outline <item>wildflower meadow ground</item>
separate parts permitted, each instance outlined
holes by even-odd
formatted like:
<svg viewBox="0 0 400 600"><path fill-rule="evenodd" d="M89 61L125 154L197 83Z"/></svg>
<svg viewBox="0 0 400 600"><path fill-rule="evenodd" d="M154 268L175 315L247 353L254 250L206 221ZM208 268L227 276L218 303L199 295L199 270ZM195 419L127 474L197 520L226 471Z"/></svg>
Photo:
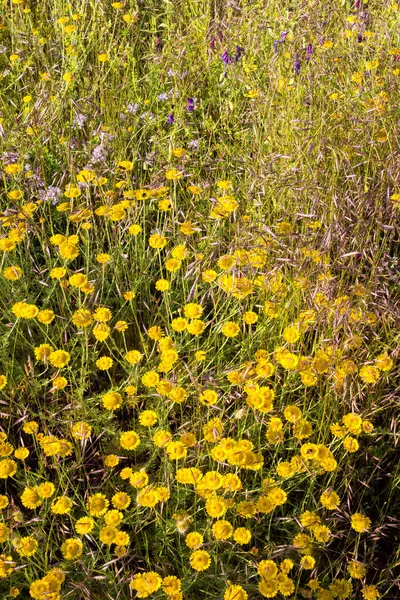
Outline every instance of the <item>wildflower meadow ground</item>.
<svg viewBox="0 0 400 600"><path fill-rule="evenodd" d="M124 600L149 597L155 600L259 600L263 598L327 600L400 599L399 303L400 115L400 4L391 0L231 0L0 0L0 600Z"/></svg>

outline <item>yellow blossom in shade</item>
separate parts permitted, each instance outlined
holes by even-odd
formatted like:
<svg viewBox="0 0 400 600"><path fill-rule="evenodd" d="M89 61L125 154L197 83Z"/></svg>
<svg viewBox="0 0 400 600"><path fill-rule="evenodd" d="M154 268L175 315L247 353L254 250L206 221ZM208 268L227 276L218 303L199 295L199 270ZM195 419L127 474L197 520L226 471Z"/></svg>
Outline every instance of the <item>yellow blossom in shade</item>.
<svg viewBox="0 0 400 600"><path fill-rule="evenodd" d="M125 492L117 492L117 493L113 495L111 500L114 507L115 508L120 510L124 510L128 508L131 502L131 499L129 495Z"/></svg>
<svg viewBox="0 0 400 600"><path fill-rule="evenodd" d="M350 453L355 453L359 448L359 444L356 438L349 436L345 438L343 442L343 446L346 451Z"/></svg>
<svg viewBox="0 0 400 600"><path fill-rule="evenodd" d="M233 529L232 524L225 520L218 520L213 524L212 528L212 532L215 539L220 540L226 540L232 537Z"/></svg>
<svg viewBox="0 0 400 600"><path fill-rule="evenodd" d="M238 527L240 528L235 529L233 533L233 538L235 542L241 545L243 545L247 544L251 541L252 535L250 530L246 528L242 527Z"/></svg>
<svg viewBox="0 0 400 600"><path fill-rule="evenodd" d="M101 370L108 370L112 367L113 363L113 359L107 356L103 356L96 360L96 366Z"/></svg>
<svg viewBox="0 0 400 600"><path fill-rule="evenodd" d="M115 322L114 329L117 331L121 333L127 330L128 328L128 324L126 321L122 320Z"/></svg>
<svg viewBox="0 0 400 600"><path fill-rule="evenodd" d="M21 278L23 273L21 268L17 265L13 265L13 266L8 267L3 270L3 274L4 278L10 281L15 281Z"/></svg>
<svg viewBox="0 0 400 600"><path fill-rule="evenodd" d="M258 588L260 592L263 597L272 598L276 596L279 590L278 585L278 583L276 579L266 579L262 578L258 585Z"/></svg>
<svg viewBox="0 0 400 600"><path fill-rule="evenodd" d="M294 565L293 561L289 559L285 559L281 562L280 567L280 569L282 573L286 574L290 572Z"/></svg>
<svg viewBox="0 0 400 600"><path fill-rule="evenodd" d="M387 352L384 352L376 357L374 363L375 361L375 366L380 370L385 372L390 370L393 366L394 362L392 358L389 356Z"/></svg>
<svg viewBox="0 0 400 600"><path fill-rule="evenodd" d="M109 506L109 501L103 493L97 493L89 497L86 506L90 516L94 517L98 517L105 514Z"/></svg>
<svg viewBox="0 0 400 600"><path fill-rule="evenodd" d="M248 595L246 591L244 590L242 586L238 585L229 585L227 589L225 590L223 600L246 600L248 599Z"/></svg>
<svg viewBox="0 0 400 600"><path fill-rule="evenodd" d="M154 443L157 447L166 447L168 443L172 440L172 435L169 431L163 430L159 430L154 434L152 439Z"/></svg>
<svg viewBox="0 0 400 600"><path fill-rule="evenodd" d="M299 326L295 325L293 326L289 326L284 328L283 334L283 338L284 338L286 342L291 343L291 344L297 342L300 337L300 333Z"/></svg>
<svg viewBox="0 0 400 600"><path fill-rule="evenodd" d="M366 420L362 422L362 431L365 433L372 433L373 429L374 431L374 426L370 421Z"/></svg>
<svg viewBox="0 0 400 600"><path fill-rule="evenodd" d="M98 307L93 314L93 319L96 321L105 323L111 320L112 316L112 313L110 309L106 307Z"/></svg>
<svg viewBox="0 0 400 600"><path fill-rule="evenodd" d="M202 320L198 319L194 319L194 320L187 324L186 328L189 333L196 336L201 335L204 331L206 327L205 323Z"/></svg>
<svg viewBox="0 0 400 600"><path fill-rule="evenodd" d="M366 600L377 600L381 596L380 595L376 586L370 585L366 585L368 586L363 587L361 591L363 599Z"/></svg>
<svg viewBox="0 0 400 600"><path fill-rule="evenodd" d="M76 423L71 427L72 436L76 439L79 440L83 440L88 438L91 435L93 427L88 423L84 421L80 421Z"/></svg>
<svg viewBox="0 0 400 600"><path fill-rule="evenodd" d="M197 532L192 532L187 534L185 539L185 543L188 547L189 548L193 550L197 549L202 545L204 540L203 535Z"/></svg>
<svg viewBox="0 0 400 600"><path fill-rule="evenodd" d="M15 565L10 555L2 554L0 556L0 579L5 578L13 572ZM16 597L19 592L19 588L11 588L10 593L12 597ZM13 592L14 589L14 594Z"/></svg>
<svg viewBox="0 0 400 600"><path fill-rule="evenodd" d="M114 454L110 454L110 455L105 456L103 460L104 464L104 466L109 467L114 467L118 465L120 461L119 457Z"/></svg>
<svg viewBox="0 0 400 600"><path fill-rule="evenodd" d="M140 438L138 434L134 431L129 431L122 433L120 436L119 442L122 448L126 449L127 450L134 450L139 446L140 442Z"/></svg>
<svg viewBox="0 0 400 600"><path fill-rule="evenodd" d="M166 238L165 235L161 234L154 234L150 236L149 241L149 245L154 249L160 249L164 248L167 244L168 243Z"/></svg>
<svg viewBox="0 0 400 600"><path fill-rule="evenodd" d="M23 447L22 447L15 450L14 453L15 458L19 459L20 460L25 460L29 455L30 454L28 449Z"/></svg>
<svg viewBox="0 0 400 600"><path fill-rule="evenodd" d="M184 444L180 441L172 441L166 444L166 451L170 460L178 460L186 457L187 453L187 449Z"/></svg>
<svg viewBox="0 0 400 600"><path fill-rule="evenodd" d="M229 338L230 337L235 337L239 334L240 330L240 328L236 323L232 321L228 321L222 326L221 330L223 334L224 335Z"/></svg>
<svg viewBox="0 0 400 600"><path fill-rule="evenodd" d="M72 560L81 556L83 551L83 545L81 541L77 538L69 538L63 543L61 547L61 551L63 555L66 560Z"/></svg>
<svg viewBox="0 0 400 600"><path fill-rule="evenodd" d="M174 594L180 592L181 588L181 580L174 576L168 576L162 579L162 588L165 593L168 597L170 597Z"/></svg>
<svg viewBox="0 0 400 600"><path fill-rule="evenodd" d="M92 324L93 320L90 310L86 309L79 309L73 313L72 320L73 324L80 328L84 328L89 326Z"/></svg>
<svg viewBox="0 0 400 600"><path fill-rule="evenodd" d="M331 593L334 598L338 598L340 600L344 600L350 597L352 593L352 586L351 582L344 579L337 579L330 584L329 589Z"/></svg>
<svg viewBox="0 0 400 600"><path fill-rule="evenodd" d="M67 352L63 350L56 350L52 352L51 352L48 357L49 362L53 367L57 368L61 368L65 366L69 363L70 359L70 354Z"/></svg>
<svg viewBox="0 0 400 600"><path fill-rule="evenodd" d="M206 551L200 550L194 550L190 555L189 561L192 568L196 571L203 571L208 569L211 563L211 558L210 554Z"/></svg>
<svg viewBox="0 0 400 600"><path fill-rule="evenodd" d="M49 356L54 350L49 344L42 344L39 346L34 348L34 352L36 360L40 360L42 361L46 360Z"/></svg>
<svg viewBox="0 0 400 600"><path fill-rule="evenodd" d="M300 567L303 569L307 570L311 570L314 568L316 560L312 557L313 556L307 555L303 557L300 562Z"/></svg>
<svg viewBox="0 0 400 600"><path fill-rule="evenodd" d="M53 483L49 482L43 482L45 483L41 483L37 488L37 491L40 497L46 499L51 497L55 492L55 487Z"/></svg>
<svg viewBox="0 0 400 600"><path fill-rule="evenodd" d="M123 293L123 296L126 301L131 301L136 298L136 293L133 291L130 290Z"/></svg>
<svg viewBox="0 0 400 600"><path fill-rule="evenodd" d="M54 320L55 316L53 311L51 310L40 310L37 315L37 319L40 323L48 325L49 324Z"/></svg>
<svg viewBox="0 0 400 600"><path fill-rule="evenodd" d="M139 573L135 575L130 583L130 588L135 590L138 598L146 598L155 592L161 587L162 581L161 577L156 573L152 571L148 571L150 572Z"/></svg>
<svg viewBox="0 0 400 600"><path fill-rule="evenodd" d="M12 310L13 314L18 318L29 319L34 318L39 314L39 309L35 305L24 302L18 302L12 305Z"/></svg>
<svg viewBox="0 0 400 600"><path fill-rule="evenodd" d="M95 525L95 522L93 518L89 517L81 517L83 518L78 519L75 524L75 528L76 532L80 535L84 535L90 533L93 529Z"/></svg>
<svg viewBox="0 0 400 600"><path fill-rule="evenodd" d="M6 495L0 495L0 510L2 510L8 506L9 505L9 501Z"/></svg>
<svg viewBox="0 0 400 600"><path fill-rule="evenodd" d="M7 376L5 375L0 375L0 390L4 389L7 383Z"/></svg>
<svg viewBox="0 0 400 600"><path fill-rule="evenodd" d="M25 423L24 422L23 428L22 428L25 433L30 434L35 434L38 430L39 426L37 422L35 421L30 421Z"/></svg>
<svg viewBox="0 0 400 600"><path fill-rule="evenodd" d="M131 350L125 355L125 359L129 364L134 365L138 364L141 360L143 357L142 353L136 350Z"/></svg>
<svg viewBox="0 0 400 600"><path fill-rule="evenodd" d="M163 292L168 291L170 287L170 282L169 284L168 280L162 279L158 279L155 284L156 289L161 292Z"/></svg>
<svg viewBox="0 0 400 600"><path fill-rule="evenodd" d="M73 504L72 500L66 496L58 496L52 501L50 509L53 514L67 514L71 511Z"/></svg>
<svg viewBox="0 0 400 600"><path fill-rule="evenodd" d="M350 520L352 529L356 530L355 531L360 533L369 530L371 526L371 520L366 516L361 513L354 513L353 515L352 513Z"/></svg>
<svg viewBox="0 0 400 600"><path fill-rule="evenodd" d="M130 484L134 487L138 489L140 489L148 485L149 479L148 475L142 469L141 471L137 471L132 473L129 478Z"/></svg>
<svg viewBox="0 0 400 600"><path fill-rule="evenodd" d="M93 328L93 334L97 341L104 341L109 337L111 330L109 326L105 323L97 323Z"/></svg>
<svg viewBox="0 0 400 600"><path fill-rule="evenodd" d="M139 423L144 426L148 426L146 427L152 426L156 424L158 420L157 414L155 411L147 410L146 411L142 411L139 415Z"/></svg>
<svg viewBox="0 0 400 600"><path fill-rule="evenodd" d="M359 374L360 378L366 383L372 384L377 382L380 376L380 372L379 368L376 367L371 365L365 365L360 369Z"/></svg>
<svg viewBox="0 0 400 600"><path fill-rule="evenodd" d="M357 561L353 560L351 560L348 565L347 567L347 571L351 577L357 579L361 579L365 576L366 572L366 566L361 563Z"/></svg>
<svg viewBox="0 0 400 600"><path fill-rule="evenodd" d="M61 376L59 376L52 379L52 387L51 392L55 392L56 390L60 390L65 388L68 384L68 382L66 378Z"/></svg>
<svg viewBox="0 0 400 600"><path fill-rule="evenodd" d="M0 523L0 542L4 542L8 540L10 536L10 528L3 523Z"/></svg>
<svg viewBox="0 0 400 600"><path fill-rule="evenodd" d="M33 556L36 552L38 548L39 544L38 544L37 540L32 537L21 537L13 541L13 544L19 556L24 557L29 557Z"/></svg>
<svg viewBox="0 0 400 600"><path fill-rule="evenodd" d="M142 232L142 228L140 225L136 224L133 224L129 227L128 232L131 235L137 236Z"/></svg>
<svg viewBox="0 0 400 600"><path fill-rule="evenodd" d="M6 479L9 477L11 477L16 473L17 469L17 464L14 460L8 459L3 459L5 460L0 460L0 479Z"/></svg>

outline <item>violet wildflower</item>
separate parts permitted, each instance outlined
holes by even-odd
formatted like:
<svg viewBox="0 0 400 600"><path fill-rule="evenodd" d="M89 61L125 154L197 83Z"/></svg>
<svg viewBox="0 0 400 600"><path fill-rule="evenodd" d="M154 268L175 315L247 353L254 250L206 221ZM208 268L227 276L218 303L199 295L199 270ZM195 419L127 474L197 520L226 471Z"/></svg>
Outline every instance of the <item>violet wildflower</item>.
<svg viewBox="0 0 400 600"><path fill-rule="evenodd" d="M167 123L171 125L175 123L175 119L172 113L170 114L169 114L166 120L167 120Z"/></svg>
<svg viewBox="0 0 400 600"><path fill-rule="evenodd" d="M244 52L244 48L240 47L241 46L236 46L236 52L235 56L233 60L236 62L239 60Z"/></svg>
<svg viewBox="0 0 400 600"><path fill-rule="evenodd" d="M301 74L300 73L300 70L301 64L299 59L297 57L294 62L294 70L297 75Z"/></svg>
<svg viewBox="0 0 400 600"><path fill-rule="evenodd" d="M187 98L187 102L186 107L188 112L190 113L194 112L195 106L195 102L194 98Z"/></svg>
<svg viewBox="0 0 400 600"><path fill-rule="evenodd" d="M227 64L231 64L232 60L227 51L225 51L221 56L221 60L222 60L224 64L229 65Z"/></svg>
<svg viewBox="0 0 400 600"><path fill-rule="evenodd" d="M310 57L313 52L313 48L311 42L309 45L308 43L307 50L307 61L308 61Z"/></svg>

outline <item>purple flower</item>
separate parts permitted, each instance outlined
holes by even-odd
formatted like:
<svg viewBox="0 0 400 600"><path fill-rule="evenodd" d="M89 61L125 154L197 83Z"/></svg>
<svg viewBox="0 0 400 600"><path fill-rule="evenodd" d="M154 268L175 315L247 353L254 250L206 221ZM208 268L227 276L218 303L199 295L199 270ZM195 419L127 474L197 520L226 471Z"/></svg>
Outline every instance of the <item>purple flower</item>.
<svg viewBox="0 0 400 600"><path fill-rule="evenodd" d="M310 57L313 52L313 49L312 44L308 44L307 49L307 61L308 61Z"/></svg>
<svg viewBox="0 0 400 600"><path fill-rule="evenodd" d="M222 59L223 63L227 65L231 63L233 61L226 50L221 56L221 61Z"/></svg>
<svg viewBox="0 0 400 600"><path fill-rule="evenodd" d="M301 64L299 59L297 57L294 62L294 70L297 75L301 74L300 73L300 68Z"/></svg>
<svg viewBox="0 0 400 600"><path fill-rule="evenodd" d="M187 103L186 107L188 112L190 113L194 112L195 107L195 103L194 98L187 98Z"/></svg>
<svg viewBox="0 0 400 600"><path fill-rule="evenodd" d="M167 123L171 125L174 124L175 120L175 119L172 113L170 114L169 114L166 120L167 120Z"/></svg>
<svg viewBox="0 0 400 600"><path fill-rule="evenodd" d="M236 46L236 53L234 59L235 63L236 62L241 58L241 56L244 52L244 48L240 47L241 46Z"/></svg>

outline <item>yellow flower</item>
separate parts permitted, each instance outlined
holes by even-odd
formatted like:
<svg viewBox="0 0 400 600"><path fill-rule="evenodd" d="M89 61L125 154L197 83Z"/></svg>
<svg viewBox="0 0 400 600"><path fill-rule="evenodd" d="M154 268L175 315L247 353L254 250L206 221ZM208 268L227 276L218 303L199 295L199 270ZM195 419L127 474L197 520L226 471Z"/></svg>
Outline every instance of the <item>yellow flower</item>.
<svg viewBox="0 0 400 600"><path fill-rule="evenodd" d="M101 493L96 493L95 495L89 496L86 507L88 511L90 516L99 517L105 514L109 506L109 502L105 495Z"/></svg>
<svg viewBox="0 0 400 600"><path fill-rule="evenodd" d="M0 479L8 479L6 478L11 477L16 473L17 469L17 465L15 461L10 459L3 459L5 460L0 460Z"/></svg>
<svg viewBox="0 0 400 600"><path fill-rule="evenodd" d="M183 172L176 169L171 169L167 171L166 172L165 176L167 180L178 180L182 178L183 176Z"/></svg>
<svg viewBox="0 0 400 600"><path fill-rule="evenodd" d="M167 244L168 242L166 237L162 234L154 234L150 236L149 240L149 244L152 248L156 249L160 249L164 248Z"/></svg>
<svg viewBox="0 0 400 600"><path fill-rule="evenodd" d="M61 368L65 366L69 363L70 359L70 355L68 352L61 350L58 350L51 352L48 357L50 364L56 368Z"/></svg>
<svg viewBox="0 0 400 600"><path fill-rule="evenodd" d="M49 325L47 324L49 324L53 321L55 316L53 311L51 310L40 310L37 315L37 320L43 324Z"/></svg>
<svg viewBox="0 0 400 600"><path fill-rule="evenodd" d="M367 517L361 513L355 513L351 515L351 526L355 531L360 533L364 531L368 531L370 529L371 525L371 520Z"/></svg>
<svg viewBox="0 0 400 600"><path fill-rule="evenodd" d="M162 580L160 576L156 573L152 571L147 572L135 574L130 584L131 589L135 590L138 598L146 598L158 590L161 586Z"/></svg>
<svg viewBox="0 0 400 600"><path fill-rule="evenodd" d="M59 496L54 499L51 505L50 509L53 514L67 514L71 511L73 504L72 500L66 496Z"/></svg>
<svg viewBox="0 0 400 600"><path fill-rule="evenodd" d="M18 266L17 265L13 265L3 270L3 274L4 278L10 281L15 281L21 278L23 273L22 274L22 269Z"/></svg>
<svg viewBox="0 0 400 600"><path fill-rule="evenodd" d="M123 398L119 392L110 391L105 394L102 398L102 402L104 407L108 410L115 410L121 407L123 402Z"/></svg>
<svg viewBox="0 0 400 600"><path fill-rule="evenodd" d="M83 545L80 539L76 538L69 538L62 544L61 549L64 558L68 560L72 560L81 556L83 549Z"/></svg>
<svg viewBox="0 0 400 600"><path fill-rule="evenodd" d="M90 517L83 517L78 520L77 520L75 524L75 528L76 532L80 535L84 535L90 533L94 527L95 523L94 519Z"/></svg>
<svg viewBox="0 0 400 600"><path fill-rule="evenodd" d="M203 571L208 569L211 563L211 558L210 554L206 551L200 550L196 550L190 554L190 564L192 568L196 571Z"/></svg>
<svg viewBox="0 0 400 600"><path fill-rule="evenodd" d="M113 361L111 357L105 356L103 356L96 360L96 366L101 370L107 370L111 368L113 364Z"/></svg>
<svg viewBox="0 0 400 600"><path fill-rule="evenodd" d="M140 442L140 438L138 434L134 431L129 431L122 433L120 436L119 442L122 448L126 449L127 450L134 450L139 446Z"/></svg>

